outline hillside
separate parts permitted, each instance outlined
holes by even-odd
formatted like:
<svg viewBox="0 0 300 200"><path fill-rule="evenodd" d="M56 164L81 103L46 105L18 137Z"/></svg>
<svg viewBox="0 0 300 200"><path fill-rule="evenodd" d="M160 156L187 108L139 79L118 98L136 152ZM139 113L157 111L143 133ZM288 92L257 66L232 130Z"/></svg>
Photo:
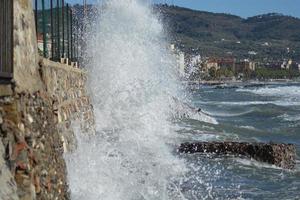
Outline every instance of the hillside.
<svg viewBox="0 0 300 200"><path fill-rule="evenodd" d="M228 14L222 14L199 11L174 6L162 5L155 5L155 12L159 13L173 41L177 43L183 51L191 53L195 52L208 56L232 56L240 58L244 58L276 60L284 58L292 58L296 60L300 60L300 19L275 13L251 17L246 19L236 16Z"/></svg>

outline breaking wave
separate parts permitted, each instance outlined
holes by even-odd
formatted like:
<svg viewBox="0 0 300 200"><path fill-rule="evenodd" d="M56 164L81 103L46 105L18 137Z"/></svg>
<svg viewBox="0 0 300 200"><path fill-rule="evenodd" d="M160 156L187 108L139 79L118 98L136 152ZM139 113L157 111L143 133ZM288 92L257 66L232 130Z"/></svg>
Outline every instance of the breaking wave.
<svg viewBox="0 0 300 200"><path fill-rule="evenodd" d="M86 135L77 130L77 149L66 155L69 183L72 200L146 200L169 199L185 199L181 192L179 178L186 173L186 166L184 161L174 155L172 145L177 144L176 132L172 120L180 111L174 105L174 99L184 102L186 98L181 85L178 80L176 67L173 57L170 53L165 38L164 29L157 17L152 13L152 9L139 0L108 0L100 7L95 20L90 26L87 36L87 47L86 62L89 73L89 88L95 113L96 135Z"/></svg>
<svg viewBox="0 0 300 200"><path fill-rule="evenodd" d="M263 96L281 97L287 99L296 100L300 100L300 87L298 86L280 86L276 87L269 87L253 89L237 89L238 92L247 92L252 93Z"/></svg>

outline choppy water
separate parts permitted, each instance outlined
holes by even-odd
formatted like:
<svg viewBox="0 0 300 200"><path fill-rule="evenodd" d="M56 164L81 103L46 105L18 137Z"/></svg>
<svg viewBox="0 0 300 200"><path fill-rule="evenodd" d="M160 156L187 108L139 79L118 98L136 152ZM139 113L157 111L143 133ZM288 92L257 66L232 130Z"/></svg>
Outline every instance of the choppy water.
<svg viewBox="0 0 300 200"><path fill-rule="evenodd" d="M214 87L202 87L198 90L193 90L193 100L194 104L202 108L205 112L209 113L216 118L219 124L215 125L200 122L193 120L186 120L181 123L180 131L184 140L214 141L218 140L222 141L226 140L247 141L277 142L292 143L297 146L297 151L298 157L300 152L300 83L274 83L259 87L246 87L239 85L222 89L217 89ZM186 191L187 199L205 198L212 199L300 199L300 181L299 160L295 170L289 171L277 168L273 166L249 160L233 158L229 157L225 158L213 158L206 156L191 155L184 157L190 170L185 181L182 186Z"/></svg>
<svg viewBox="0 0 300 200"><path fill-rule="evenodd" d="M179 199L295 199L299 198L299 170L287 171L252 161L230 158L213 158L209 156L189 155L177 155L176 148L182 141L201 140L234 140L291 142L297 144L299 149L299 117L300 111L299 84L285 85L274 85L258 88L215 89L211 87L203 87L189 95L178 80L176 67L173 56L169 52L164 28L157 17L143 0L108 0L103 4L105 9L95 13L95 18L86 28L87 52L85 61L89 74L89 88L95 113L96 135L90 135L77 131L77 149L66 154L66 159L71 196L73 200L137 200ZM212 116L196 115L187 104L199 107ZM180 116L189 116L191 119L179 119Z"/></svg>

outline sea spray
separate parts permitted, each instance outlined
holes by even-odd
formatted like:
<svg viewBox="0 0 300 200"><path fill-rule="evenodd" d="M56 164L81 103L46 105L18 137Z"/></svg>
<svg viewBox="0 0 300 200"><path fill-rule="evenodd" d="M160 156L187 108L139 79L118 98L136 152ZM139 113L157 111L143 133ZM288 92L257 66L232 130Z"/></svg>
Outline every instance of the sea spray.
<svg viewBox="0 0 300 200"><path fill-rule="evenodd" d="M95 21L87 28L86 41L87 39L85 61L89 74L89 88L94 108L96 125L96 135L89 137L76 130L77 142L77 149L73 152L66 155L69 184L72 200L99 200L164 199L184 199L175 177L179 177L185 172L185 166L182 161L175 157L172 152L171 144L176 141L176 133L170 120L177 112L172 106L173 98L182 99L184 95L178 82L176 66L173 58L168 49L168 45L165 41L163 26L145 3L137 0L111 0L105 2L101 8L99 6Z"/></svg>

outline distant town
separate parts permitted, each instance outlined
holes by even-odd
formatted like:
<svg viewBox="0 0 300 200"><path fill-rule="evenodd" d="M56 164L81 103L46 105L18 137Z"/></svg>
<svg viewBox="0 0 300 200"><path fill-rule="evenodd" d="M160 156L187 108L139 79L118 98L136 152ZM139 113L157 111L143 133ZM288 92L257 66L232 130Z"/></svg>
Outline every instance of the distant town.
<svg viewBox="0 0 300 200"><path fill-rule="evenodd" d="M177 46L173 44L170 47L176 58L178 70L180 75L184 80L195 81L205 80L210 81L210 80L219 81L234 81L241 80L239 81L250 80L268 80L291 79L295 79L300 77L300 63L288 58L283 59L280 61L268 60L264 60L260 61L248 59L239 59L232 57L203 57L198 54L191 55L184 52L175 47Z"/></svg>

